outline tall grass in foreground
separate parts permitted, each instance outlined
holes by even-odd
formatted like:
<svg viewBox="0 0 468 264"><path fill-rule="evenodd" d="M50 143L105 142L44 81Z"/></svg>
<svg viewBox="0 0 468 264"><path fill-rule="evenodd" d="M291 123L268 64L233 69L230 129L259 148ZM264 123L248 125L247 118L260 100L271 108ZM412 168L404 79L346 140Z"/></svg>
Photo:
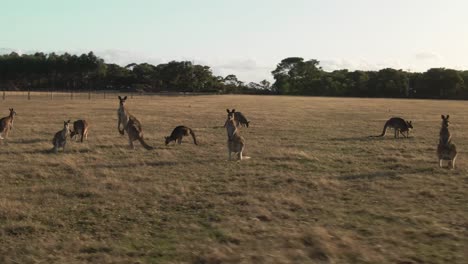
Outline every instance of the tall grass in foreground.
<svg viewBox="0 0 468 264"><path fill-rule="evenodd" d="M0 263L285 263L466 263L468 248L468 181L465 151L468 147L468 103L453 101L237 96L154 97L128 99L129 111L142 122L146 140L156 150L146 151L137 142L135 150L129 150L127 137L120 136L117 130L117 99L73 100L31 100L16 98L4 100L0 112L6 115L10 106L18 112L8 145L0 145ZM241 128L247 144L245 152L251 159L240 162L227 162L226 132L223 127L227 107L242 111L251 121L249 128ZM52 136L69 119L87 119L91 124L88 142L70 143L68 153L50 154ZM439 169L436 154L441 114L450 114L453 139L459 150L456 170ZM382 140L367 137L380 134L385 121L392 116L400 116L413 121L415 129L411 138L394 140L390 133ZM177 125L186 125L196 132L199 146L195 146L188 137L182 145L164 145L164 139Z"/></svg>

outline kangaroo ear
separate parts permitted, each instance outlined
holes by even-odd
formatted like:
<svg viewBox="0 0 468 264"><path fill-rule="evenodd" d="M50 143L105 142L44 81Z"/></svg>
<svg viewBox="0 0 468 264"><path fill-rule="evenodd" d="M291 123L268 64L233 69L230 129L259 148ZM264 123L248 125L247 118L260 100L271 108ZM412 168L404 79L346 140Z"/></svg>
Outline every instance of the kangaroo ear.
<svg viewBox="0 0 468 264"><path fill-rule="evenodd" d="M67 123L70 123L71 120L68 120Z"/></svg>
<svg viewBox="0 0 468 264"><path fill-rule="evenodd" d="M235 111L235 109L232 109L232 113L236 112Z"/></svg>
<svg viewBox="0 0 468 264"><path fill-rule="evenodd" d="M230 110L228 109L226 109L227 113L230 113Z"/></svg>
<svg viewBox="0 0 468 264"><path fill-rule="evenodd" d="M444 119L445 119L444 115L441 115L441 118Z"/></svg>
<svg viewBox="0 0 468 264"><path fill-rule="evenodd" d="M446 117L447 121L449 119L449 115L447 115Z"/></svg>
<svg viewBox="0 0 468 264"><path fill-rule="evenodd" d="M126 96L122 99L125 100L127 99L127 96Z"/></svg>
<svg viewBox="0 0 468 264"><path fill-rule="evenodd" d="M119 100L122 100L121 96L118 96Z"/></svg>

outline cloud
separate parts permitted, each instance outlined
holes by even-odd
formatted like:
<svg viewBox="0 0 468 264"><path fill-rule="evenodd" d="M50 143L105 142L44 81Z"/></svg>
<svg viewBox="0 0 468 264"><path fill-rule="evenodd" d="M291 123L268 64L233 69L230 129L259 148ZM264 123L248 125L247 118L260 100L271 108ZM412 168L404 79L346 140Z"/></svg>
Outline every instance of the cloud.
<svg viewBox="0 0 468 264"><path fill-rule="evenodd" d="M247 82L254 81L258 82L265 79L272 81L271 71L274 69L274 66L259 65L258 61L251 59L231 59L227 61L225 59L221 60L211 59L202 59L186 57L172 58L168 59L151 54L136 52L126 50L108 49L110 50L96 51L95 54L102 58L108 63L115 63L124 66L130 63L149 63L156 65L174 60L179 61L190 61L196 64L205 65L210 67L215 75L226 76L230 74L235 74L238 78L240 80Z"/></svg>
<svg viewBox="0 0 468 264"><path fill-rule="evenodd" d="M415 59L420 60L438 60L442 59L442 56L436 53L428 51L421 51L423 52L419 52L414 55Z"/></svg>
<svg viewBox="0 0 468 264"><path fill-rule="evenodd" d="M107 63L114 63L123 66L127 65L131 63L149 63L155 65L163 63L163 60L150 54L125 50L111 49L101 50L94 51L96 55L101 58Z"/></svg>
<svg viewBox="0 0 468 264"><path fill-rule="evenodd" d="M259 65L259 63L253 59L237 60L233 59L223 63L216 63L218 62L210 63L206 63L206 65L211 65L213 72L217 75L225 76L229 74L234 74L241 80L247 82L253 81L258 82L265 79L272 81L271 71L274 70L274 65L270 66L264 65Z"/></svg>
<svg viewBox="0 0 468 264"><path fill-rule="evenodd" d="M364 60L360 60L352 61L345 59L325 59L320 61L319 65L326 71L332 71L345 69L352 70L362 70L371 71L378 70L384 68L389 67L389 65L398 65L399 63L394 61L392 62L372 63L368 61Z"/></svg>
<svg viewBox="0 0 468 264"><path fill-rule="evenodd" d="M232 60L225 63L216 65L217 68L222 69L228 70L243 71L248 71L262 69L268 68L270 67L262 66L258 65L256 61L252 59L248 59L244 60Z"/></svg>
<svg viewBox="0 0 468 264"><path fill-rule="evenodd" d="M0 48L0 54L9 54L13 52L15 52L19 54L22 54L22 51L17 49L5 48Z"/></svg>

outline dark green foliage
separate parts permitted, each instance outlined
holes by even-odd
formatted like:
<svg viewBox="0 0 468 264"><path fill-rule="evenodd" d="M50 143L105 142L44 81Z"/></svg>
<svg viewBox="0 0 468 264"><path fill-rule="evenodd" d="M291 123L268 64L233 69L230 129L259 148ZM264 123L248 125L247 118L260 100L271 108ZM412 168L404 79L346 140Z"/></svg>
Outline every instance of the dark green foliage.
<svg viewBox="0 0 468 264"><path fill-rule="evenodd" d="M77 56L66 53L59 55L52 53L19 54L13 53L0 56L0 90L110 90L148 92L198 92L301 95L326 96L381 97L401 98L405 97L422 98L468 98L467 81L468 83L468 72L442 68L433 68L423 73L414 73L388 68L377 71L349 71L345 69L326 73L319 65L319 61L314 59L308 60L298 57L289 57L282 60L272 72L275 81L272 86L266 79L259 83L251 82L247 84L239 80L236 75L230 74L225 77L213 75L209 66L198 65L188 61L173 61L155 66L147 63L131 63L124 67L114 64L107 64L91 52Z"/></svg>
<svg viewBox="0 0 468 264"><path fill-rule="evenodd" d="M91 52L77 56L66 53L61 55L53 53L48 54L38 53L31 55L19 55L15 53L0 56L0 90L44 90L48 89L59 90L111 90L153 92L165 91L180 92L217 92L224 89L223 78L213 75L209 66L195 65L188 61L173 61L155 66L147 63L137 64L133 63L124 67L114 64L107 64ZM231 92L243 91L244 86ZM238 82L236 87L242 83Z"/></svg>
<svg viewBox="0 0 468 264"><path fill-rule="evenodd" d="M431 98L468 98L468 94L465 83L468 81L468 71L458 71L450 69L439 68L431 69L423 73L414 73L388 68L377 71L357 71L339 70L331 72L327 72L321 69L317 60L310 60L305 62L303 58L295 57L291 57L282 60L272 72L275 82L272 89L279 94L300 95L333 96L376 97L389 97L393 98L404 97Z"/></svg>

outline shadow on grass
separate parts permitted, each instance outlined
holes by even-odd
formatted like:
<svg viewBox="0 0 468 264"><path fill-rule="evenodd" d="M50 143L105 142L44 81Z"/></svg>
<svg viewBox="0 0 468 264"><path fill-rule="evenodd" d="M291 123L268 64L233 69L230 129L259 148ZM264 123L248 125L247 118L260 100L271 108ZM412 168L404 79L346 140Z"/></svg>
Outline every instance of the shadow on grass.
<svg viewBox="0 0 468 264"><path fill-rule="evenodd" d="M332 141L339 141L343 142L358 141L370 141L374 138L367 137L369 136L365 136L363 137L358 137L342 138L331 138L327 140Z"/></svg>
<svg viewBox="0 0 468 264"><path fill-rule="evenodd" d="M69 149L64 152L63 152L61 148L57 153L54 152L52 147L47 149L42 149L26 151L22 151L8 152L11 154L52 154L63 155L78 154L90 153L94 152L90 149Z"/></svg>
<svg viewBox="0 0 468 264"><path fill-rule="evenodd" d="M32 144L37 143L44 142L44 139L36 138L32 138L28 139L20 139L9 141L9 143L18 144Z"/></svg>
<svg viewBox="0 0 468 264"><path fill-rule="evenodd" d="M397 172L387 171L384 172L368 173L359 174L343 175L336 177L340 180L351 180L370 179L380 178L395 179L401 179L401 176L397 175Z"/></svg>
<svg viewBox="0 0 468 264"><path fill-rule="evenodd" d="M425 173L432 173L436 172L439 168L438 167L438 163L434 162L430 162L427 166L417 168L413 168L408 166L394 165L390 167L388 171L384 171L371 173L353 174L345 175L341 175L336 178L339 180L353 180L368 179L368 180L381 178L397 180L402 179L403 174L404 175L418 174ZM434 166L428 166L432 164Z"/></svg>
<svg viewBox="0 0 468 264"><path fill-rule="evenodd" d="M353 141L368 142L376 140L412 140L415 138L411 136L409 138L399 137L401 138L388 137L390 136L385 137L365 136L364 137L360 137L340 138L331 138L327 140L332 141L350 142Z"/></svg>
<svg viewBox="0 0 468 264"><path fill-rule="evenodd" d="M58 151L57 154L63 154L67 155L72 154L85 154L94 152L90 149L69 149L64 152L61 150ZM55 154L55 153L52 148L48 150L47 149L43 151L43 153L48 154Z"/></svg>
<svg viewBox="0 0 468 264"><path fill-rule="evenodd" d="M27 154L54 154L53 149L51 148L47 149L32 150L22 151L9 151L6 153L14 155ZM59 153L61 153L60 151Z"/></svg>
<svg viewBox="0 0 468 264"><path fill-rule="evenodd" d="M159 167L162 166L172 166L188 164L191 162L181 161L155 161L155 162L135 163L115 164L98 164L92 167L97 168L105 168L109 169L122 168L128 168L135 167L135 168L143 166Z"/></svg>

